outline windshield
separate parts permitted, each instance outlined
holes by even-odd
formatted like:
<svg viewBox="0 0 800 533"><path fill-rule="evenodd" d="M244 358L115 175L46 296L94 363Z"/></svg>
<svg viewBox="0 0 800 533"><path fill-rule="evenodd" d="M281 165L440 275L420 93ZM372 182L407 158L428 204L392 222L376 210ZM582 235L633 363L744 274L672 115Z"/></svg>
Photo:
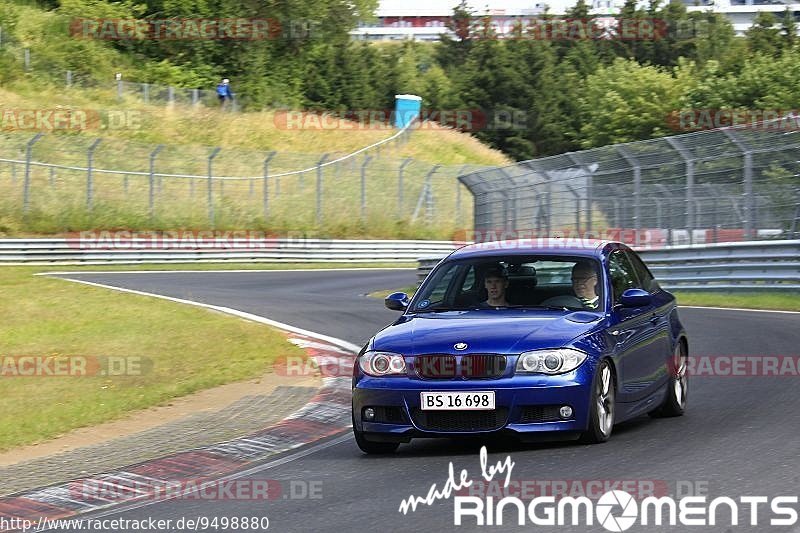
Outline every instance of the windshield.
<svg viewBox="0 0 800 533"><path fill-rule="evenodd" d="M414 299L410 311L415 313L475 309L537 308L602 311L604 307L600 263L592 258L568 256L499 256L451 261L440 265Z"/></svg>

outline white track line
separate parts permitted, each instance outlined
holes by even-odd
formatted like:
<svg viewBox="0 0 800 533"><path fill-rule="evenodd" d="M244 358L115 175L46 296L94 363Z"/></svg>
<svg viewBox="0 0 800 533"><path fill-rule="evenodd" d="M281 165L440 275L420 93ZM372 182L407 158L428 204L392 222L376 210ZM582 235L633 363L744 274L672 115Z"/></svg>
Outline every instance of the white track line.
<svg viewBox="0 0 800 533"><path fill-rule="evenodd" d="M213 305L151 293L92 282L67 278L58 278L67 281L128 293L157 298L217 311L235 316L327 342L354 352L360 351L360 347L344 340L316 333L249 313L226 307ZM291 454L223 477L217 481L235 479L291 462L316 452L339 444L352 439L351 435L347 433L327 441L296 452ZM90 512L76 515L73 519L97 518L129 511L163 502L173 498L168 498L152 501L144 501L127 505L115 505L99 514ZM55 274L53 273L41 273L40 275ZM197 487L195 491L201 488Z"/></svg>
<svg viewBox="0 0 800 533"><path fill-rule="evenodd" d="M344 340L303 329L253 314L227 307L214 305L152 293L93 282L68 278L58 278L67 281L143 296L147 296L208 309L239 317L244 319L274 327L290 332L327 342L358 354L361 347Z"/></svg>
<svg viewBox="0 0 800 533"><path fill-rule="evenodd" d="M800 311L775 310L761 309L736 308L722 307L694 306L687 306L678 304L678 308L708 309L713 310L734 311L761 312L762 313L770 313L793 314L800 314Z"/></svg>

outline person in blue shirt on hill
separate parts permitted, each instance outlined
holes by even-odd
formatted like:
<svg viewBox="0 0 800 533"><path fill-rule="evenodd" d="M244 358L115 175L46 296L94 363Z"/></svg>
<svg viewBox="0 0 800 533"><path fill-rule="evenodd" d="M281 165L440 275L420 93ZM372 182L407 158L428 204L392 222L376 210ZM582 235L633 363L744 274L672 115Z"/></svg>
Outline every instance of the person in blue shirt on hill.
<svg viewBox="0 0 800 533"><path fill-rule="evenodd" d="M217 86L216 90L221 107L226 107L226 102L233 100L233 92L231 91L230 82L227 78L221 81Z"/></svg>

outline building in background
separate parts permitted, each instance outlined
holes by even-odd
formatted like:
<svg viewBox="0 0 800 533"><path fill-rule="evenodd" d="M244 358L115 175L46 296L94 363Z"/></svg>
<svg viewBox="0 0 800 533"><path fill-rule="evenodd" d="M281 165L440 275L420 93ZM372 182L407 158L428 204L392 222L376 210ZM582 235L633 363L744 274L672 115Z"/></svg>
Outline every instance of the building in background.
<svg viewBox="0 0 800 533"><path fill-rule="evenodd" d="M453 34L446 26L459 0L380 0L376 14L377 20L363 23L351 32L352 38L363 40L394 40L411 39L427 41L439 40L441 33ZM468 2L476 16L489 15L499 36L509 33L516 23L535 19L546 11L553 15L562 15L575 4L575 0L496 0L489 3L472 0ZM788 5L796 20L800 23L800 3L790 3L779 0L683 0L689 11L702 11L711 10L725 14L732 23L737 34L743 34L751 25L758 11L771 11L780 19ZM617 16L625 0L592 0L588 2L592 16Z"/></svg>

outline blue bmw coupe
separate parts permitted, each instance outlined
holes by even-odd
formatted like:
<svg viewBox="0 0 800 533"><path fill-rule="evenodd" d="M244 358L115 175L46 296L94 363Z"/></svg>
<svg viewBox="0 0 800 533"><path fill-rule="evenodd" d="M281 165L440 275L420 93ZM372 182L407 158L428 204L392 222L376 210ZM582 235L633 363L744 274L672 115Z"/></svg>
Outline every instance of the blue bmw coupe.
<svg viewBox="0 0 800 533"><path fill-rule="evenodd" d="M598 443L608 440L615 424L646 413L655 416L678 416L684 413L687 396L688 339L679 318L674 296L661 288L638 254L620 242L544 239L473 244L452 252L432 270L412 299L399 292L386 297L386 307L403 312L399 319L376 334L360 352L354 366L352 403L353 429L358 446L366 453L389 453L412 438L508 433L525 440L552 438Z"/></svg>

